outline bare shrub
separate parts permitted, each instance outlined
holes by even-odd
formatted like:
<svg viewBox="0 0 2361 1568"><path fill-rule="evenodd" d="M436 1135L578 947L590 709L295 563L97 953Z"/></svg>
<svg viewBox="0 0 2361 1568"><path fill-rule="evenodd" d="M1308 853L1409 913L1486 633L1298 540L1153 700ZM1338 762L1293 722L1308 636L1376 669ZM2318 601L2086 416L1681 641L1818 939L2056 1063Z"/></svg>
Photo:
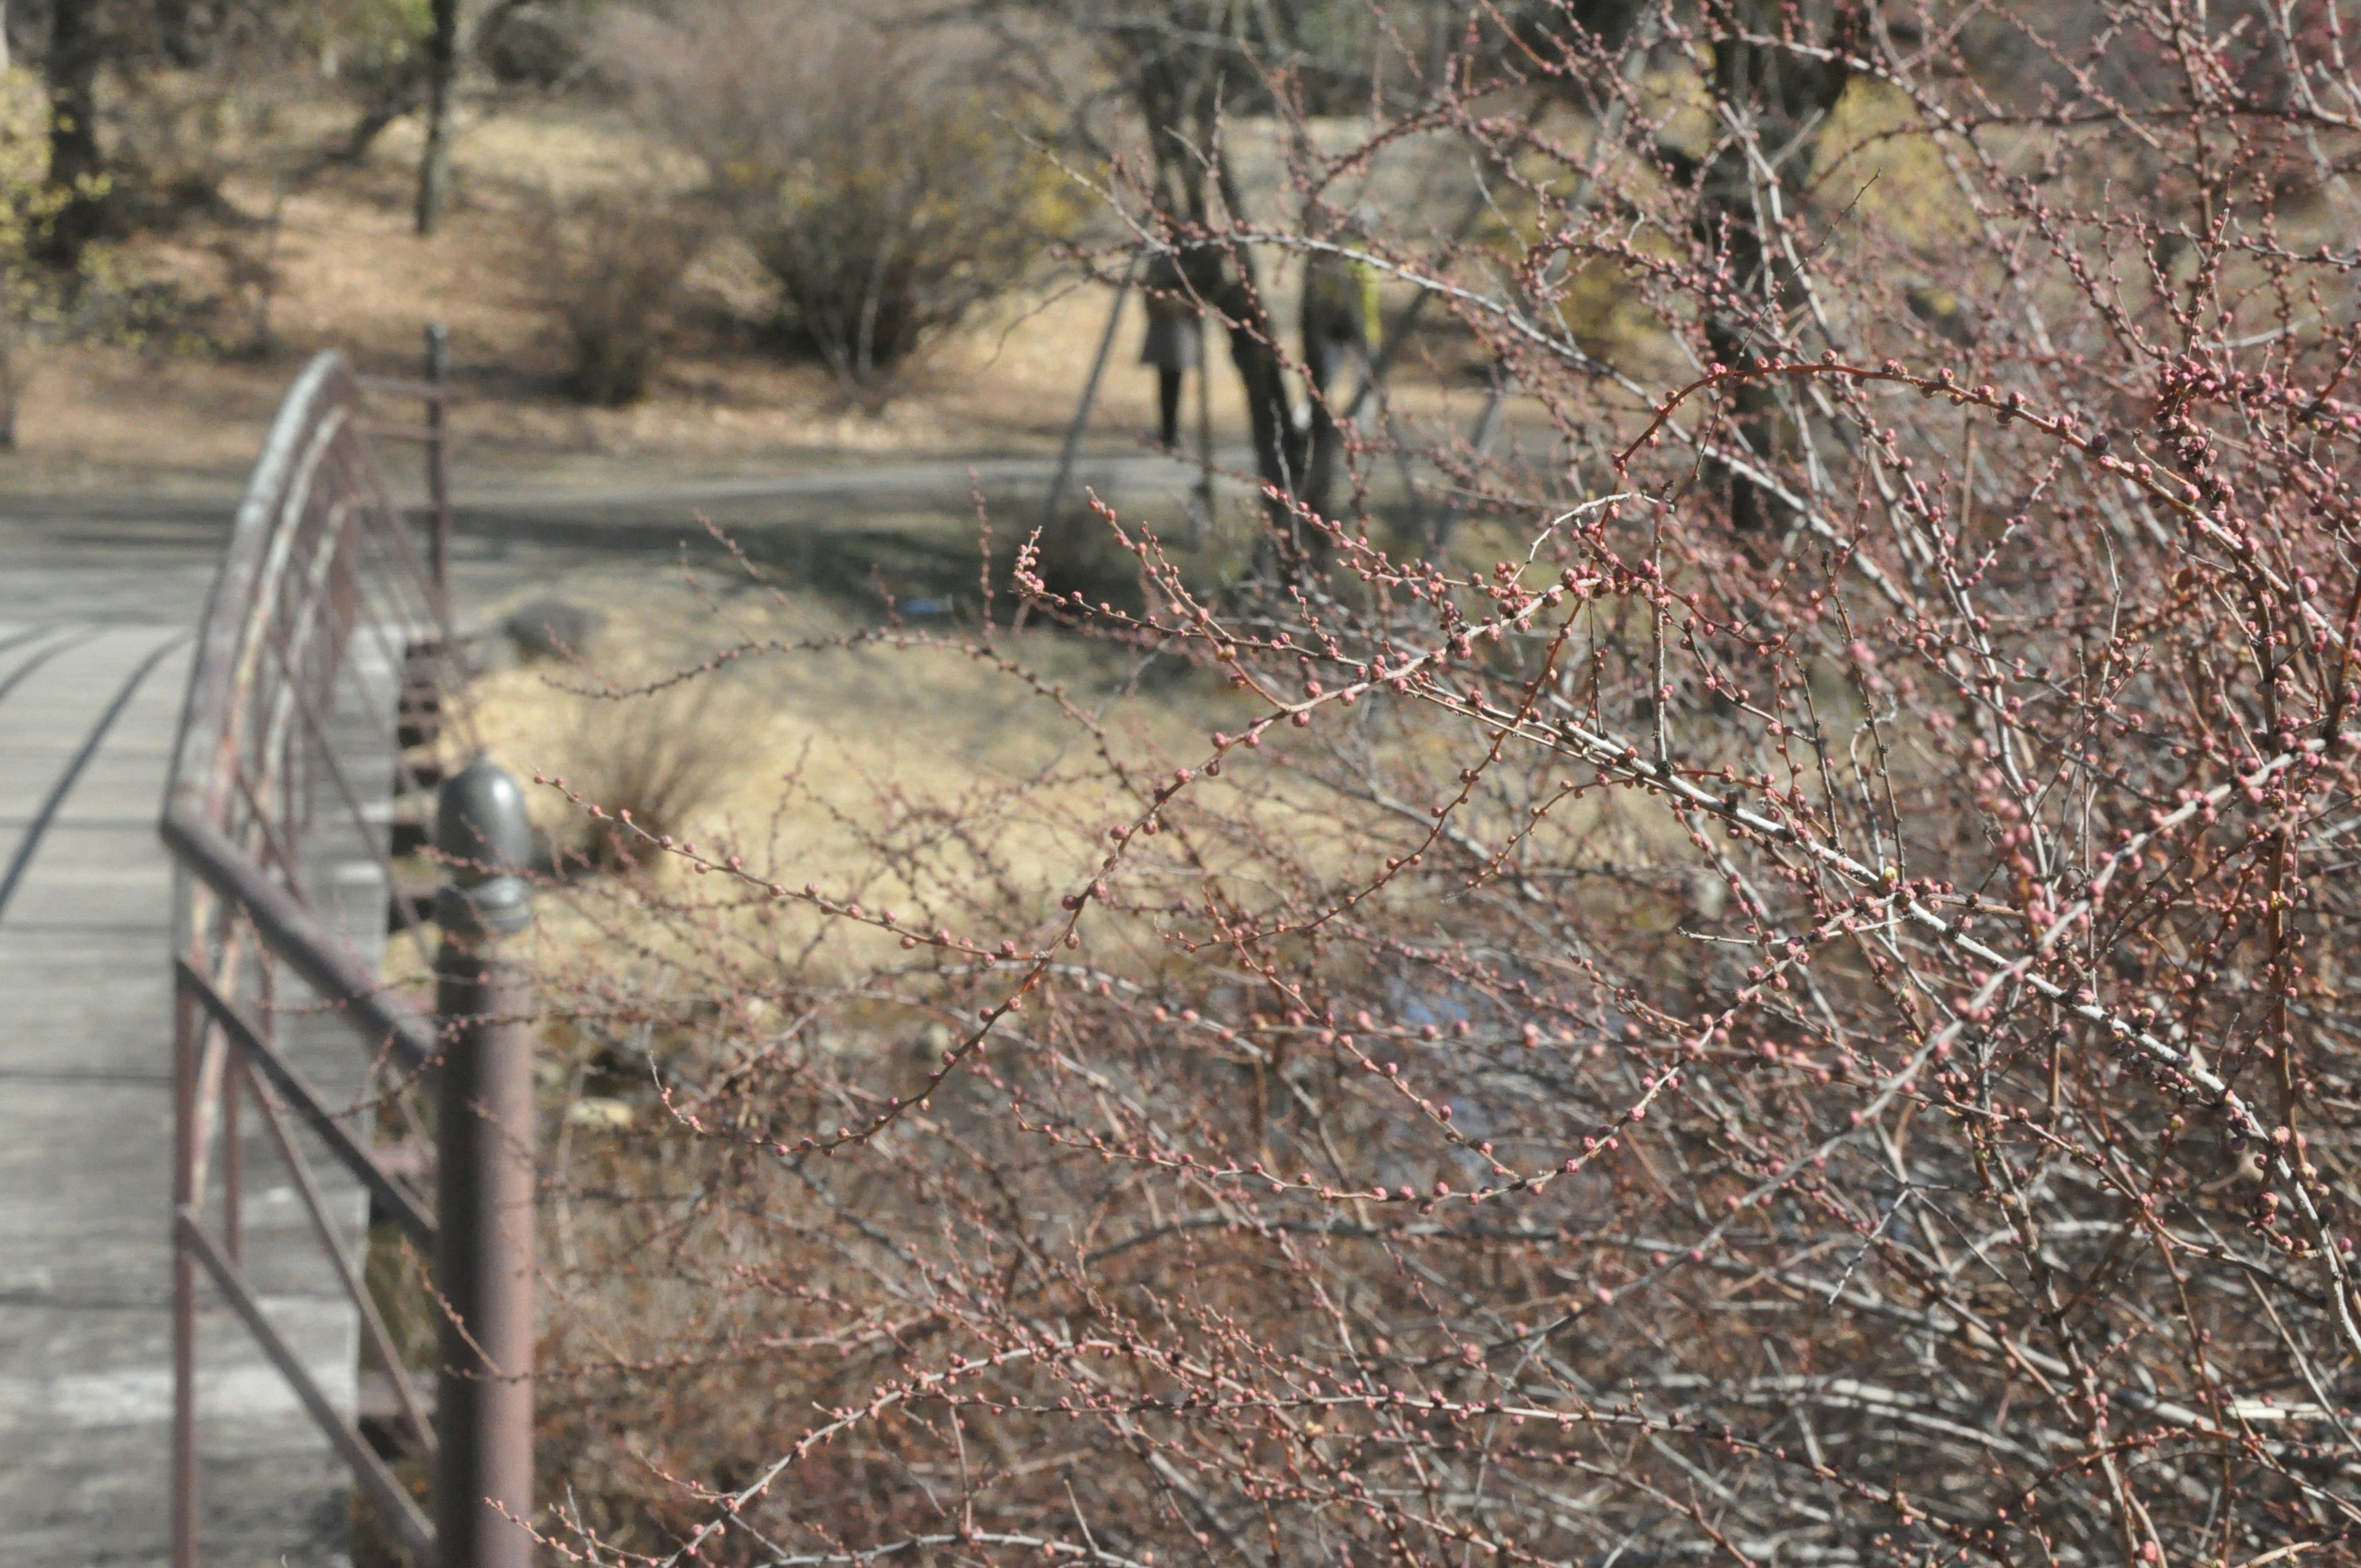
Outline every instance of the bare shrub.
<svg viewBox="0 0 2361 1568"><path fill-rule="evenodd" d="M577 397L598 407L623 406L643 398L660 368L683 301L686 278L711 229L708 216L699 206L657 186L566 194L544 193L533 209L537 273L545 308L565 332L569 356L567 382Z"/></svg>
<svg viewBox="0 0 2361 1568"><path fill-rule="evenodd" d="M500 0L476 27L474 51L497 82L505 85L553 89L567 85L582 75L588 65L584 54L585 37L594 27L582 5L547 0Z"/></svg>
<svg viewBox="0 0 2361 1568"><path fill-rule="evenodd" d="M805 0L687 0L661 13L620 16L605 49L612 71L631 84L653 118L706 167L714 191L780 289L788 313L781 326L818 353L851 396L874 403L891 367L1023 280L1049 234L1070 223L1073 208L1061 180L1003 122L1011 106L990 93L962 34L899 20L890 12Z"/></svg>
<svg viewBox="0 0 2361 1568"><path fill-rule="evenodd" d="M2361 1534L2361 1304L2352 1252L2361 1189L2361 1019L2345 992L2361 943L2361 735L2352 684L2361 610L2353 231L2351 81L2327 14L2254 8L2209 31L2165 0L2107 6L2104 80L2048 30L2055 4L1977 9L2043 69L1989 72L1942 7L1715 3L1530 7L1505 40L1481 7L1436 68L1374 99L1368 153L1409 135L1453 135L1470 176L1452 204L1519 208L1498 244L1339 209L1339 159L1299 159L1286 214L1241 213L1215 166L1210 216L1117 170L1128 219L1176 249L1350 254L1432 295L1513 382L1518 440L1490 450L1402 412L1422 483L1475 499L1450 548L1274 494L1277 575L1194 592L1131 519L1141 610L1030 584L1033 608L1127 660L1185 657L1211 689L1191 742L1157 747L997 633L874 632L875 648L996 672L1069 743L1058 782L883 783L854 816L868 861L850 874L761 839L664 849L693 874L584 905L618 940L544 976L579 1017L649 1027L671 1117L576 1191L603 1216L552 1331L553 1528L608 1562L1224 1563L2241 1563L2350 1561ZM1655 330L1586 344L1562 308L1605 274ZM795 641L729 632L684 674L805 653ZM1238 8L1163 8L1168 44ZM1357 477L1395 456L1374 433L1344 450Z"/></svg>

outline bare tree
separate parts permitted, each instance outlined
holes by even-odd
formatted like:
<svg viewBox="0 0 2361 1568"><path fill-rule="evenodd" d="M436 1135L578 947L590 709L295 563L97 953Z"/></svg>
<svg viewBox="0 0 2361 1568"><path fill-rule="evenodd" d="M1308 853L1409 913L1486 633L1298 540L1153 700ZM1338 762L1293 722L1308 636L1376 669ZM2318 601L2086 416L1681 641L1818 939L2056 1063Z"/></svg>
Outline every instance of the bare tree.
<svg viewBox="0 0 2361 1568"><path fill-rule="evenodd" d="M1358 146L1296 163L1290 212L1246 213L1224 192L1224 103L1166 113L1202 157L1110 177L1130 232L1180 251L1232 331L1293 376L1240 258L1343 258L1426 294L1516 390L1501 447L1406 420L1420 477L1471 511L1447 554L1338 498L1265 513L1290 578L1203 593L1166 559L1150 517L1106 520L1139 566L1141 609L1016 576L1030 611L1129 658L1189 663L1215 694L1146 734L995 625L807 635L737 621L651 691L861 650L989 672L1062 738L1054 768L960 790L791 770L774 823L680 823L629 839L679 874L577 890L588 944L549 961L554 1036L639 1118L555 1179L577 1249L553 1339L555 1530L599 1562L1231 1563L2237 1563L2345 1561L2361 1538L2360 1036L2345 992L2361 938L2361 751L2352 695L2361 587L2352 72L2330 16L2258 10L2203 29L2170 0L2106 9L1656 5L1613 25L1567 5L1399 35L1403 90L1372 93ZM1322 177L1416 135L1447 137L1485 223L1334 213Z"/></svg>

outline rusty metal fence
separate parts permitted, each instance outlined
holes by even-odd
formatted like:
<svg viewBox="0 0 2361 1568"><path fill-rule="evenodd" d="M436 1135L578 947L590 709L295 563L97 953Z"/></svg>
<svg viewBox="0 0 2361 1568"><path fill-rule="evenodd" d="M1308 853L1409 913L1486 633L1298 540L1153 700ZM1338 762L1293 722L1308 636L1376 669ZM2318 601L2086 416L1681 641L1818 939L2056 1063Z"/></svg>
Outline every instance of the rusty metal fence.
<svg viewBox="0 0 2361 1568"><path fill-rule="evenodd" d="M246 492L203 622L160 827L176 863L172 1563L198 1563L202 1364L222 1315L200 1313L202 1278L278 1372L347 1465L387 1533L421 1563L435 1560L434 1524L354 1420L349 1354L306 1346L255 1270L287 1272L288 1238L274 1232L267 1260L251 1245L254 1163L272 1161L275 1224L317 1242L308 1267L348 1297L413 1453L434 1453L427 1392L417 1387L365 1280L364 1212L391 1223L422 1258L437 1255L437 1221L423 1196L377 1157L373 1121L389 1105L413 1129L432 1127L422 1082L439 1048L434 1017L379 978L389 931L417 945L412 974L430 971L422 910L395 888L396 857L415 848L424 824L398 822L392 802L427 803L431 769L404 762L404 748L431 740L457 670L449 610L443 340L431 333L425 380L363 378L334 353L315 358L288 391ZM397 503L379 461L381 444L412 442L424 455L425 504ZM414 422L378 410L423 406ZM290 1188L303 1223L283 1214Z"/></svg>

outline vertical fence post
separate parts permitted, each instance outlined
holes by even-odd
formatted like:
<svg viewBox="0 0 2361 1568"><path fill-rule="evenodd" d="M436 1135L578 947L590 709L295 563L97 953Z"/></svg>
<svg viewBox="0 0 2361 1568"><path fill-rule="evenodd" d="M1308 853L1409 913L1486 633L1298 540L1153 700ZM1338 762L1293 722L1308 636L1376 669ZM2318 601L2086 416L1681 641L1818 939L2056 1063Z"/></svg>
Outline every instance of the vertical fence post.
<svg viewBox="0 0 2361 1568"><path fill-rule="evenodd" d="M449 615L448 568L452 521L448 475L446 415L450 368L449 331L445 324L434 322L424 329L426 381L438 391L427 400L423 417L430 438L426 444L426 479L429 512L429 575L436 601L434 609L447 634Z"/></svg>
<svg viewBox="0 0 2361 1568"><path fill-rule="evenodd" d="M533 1462L534 1108L528 987L501 948L532 921L527 886L517 873L529 863L532 839L521 790L506 772L480 757L445 783L439 795L434 842L451 877L437 895L436 917L445 935L436 963L443 1055L436 1094L438 1286L448 1306L440 1330L434 1510L438 1568L523 1568L530 1562Z"/></svg>

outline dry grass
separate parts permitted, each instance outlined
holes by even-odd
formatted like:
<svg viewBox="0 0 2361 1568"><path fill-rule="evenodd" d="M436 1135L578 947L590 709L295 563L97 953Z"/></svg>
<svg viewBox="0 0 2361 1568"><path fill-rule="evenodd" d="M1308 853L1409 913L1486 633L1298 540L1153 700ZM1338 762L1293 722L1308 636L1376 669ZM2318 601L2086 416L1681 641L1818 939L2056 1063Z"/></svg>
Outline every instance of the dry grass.
<svg viewBox="0 0 2361 1568"><path fill-rule="evenodd" d="M542 769L598 808L597 813L566 814L552 836L566 863L576 860L598 872L631 872L654 859L642 836L690 835L733 790L736 773L748 759L741 744L748 714L741 693L701 682L626 700L566 703L566 731ZM550 745L544 738L535 737L535 750Z"/></svg>
<svg viewBox="0 0 2361 1568"><path fill-rule="evenodd" d="M686 590L667 587L653 566L583 576L569 591L602 595L614 615L595 663L575 670L522 666L484 675L472 691L478 726L491 753L521 773L563 773L589 795L630 771L602 761L645 739L678 732L686 749L721 759L729 785L697 790L695 807L671 810L663 831L760 839L776 829L814 866L833 865L834 816L888 788L952 795L1054 774L1071 750L1050 698L963 649L964 636L951 628L922 633L938 646L858 641L864 622L817 596L730 597L716 614ZM1206 729L1236 721L1245 706L1208 676L1191 674L1126 692L1129 662L1113 651L1054 632L1000 632L996 643L1007 659L1068 692L1079 705L1108 708L1111 748L1140 766L1193 749ZM590 695L649 681L738 640L845 644L741 662L691 685L650 695ZM540 824L559 842L580 835L566 822L577 814L553 789L536 793ZM768 815L793 772L811 814L772 824ZM626 791L605 803L631 804ZM676 771L653 762L634 768Z"/></svg>
<svg viewBox="0 0 2361 1568"><path fill-rule="evenodd" d="M188 303L186 328L131 348L80 342L29 349L20 452L1 459L0 480L22 490L231 486L244 472L286 379L311 352L337 346L380 368L412 366L427 322L451 325L462 394L456 427L461 477L499 472L500 484L646 482L652 462L684 477L771 471L826 454L1049 452L1063 434L1104 325L1112 296L1104 287L1051 282L981 314L923 356L882 414L850 407L822 366L785 363L750 337L743 323L765 315L767 283L751 257L717 244L692 271L673 351L642 400L626 409L583 408L566 386L572 345L545 309L545 253L528 217L545 192L574 200L628 186L690 184L693 173L609 115L563 100L520 108L464 127L456 148L457 198L442 235L423 242L410 229L417 133L405 122L387 130L360 167L331 169L283 188L268 170L232 180L225 190L236 221L194 218L174 233L127 242L119 268ZM1092 421L1092 449L1126 451L1155 425L1153 378L1135 365L1142 318L1128 305ZM1435 417L1466 427L1482 392L1431 378L1416 350L1399 367L1391 402L1417 440ZM274 275L271 353L258 359L225 355L247 334L235 261L267 247ZM1211 409L1220 440L1243 434L1244 400L1217 347ZM280 117L291 138L333 141L343 112L318 103L288 106ZM1294 269L1273 258L1267 280L1279 320L1293 321ZM1277 159L1240 129L1251 184L1280 179ZM1511 405L1512 427L1533 411Z"/></svg>
<svg viewBox="0 0 2361 1568"><path fill-rule="evenodd" d="M1041 692L958 649L958 632L942 630L943 648L858 642L735 663L722 673L652 696L590 695L645 682L741 639L822 643L858 637L862 622L819 597L728 596L718 616L653 566L577 575L565 591L611 607L596 664L577 669L522 666L485 674L471 691L477 737L522 780L562 776L581 805L554 784L527 789L536 825L551 840L610 869L631 860L635 875L675 883L686 874L639 838L591 818L586 806L629 806L647 831L733 849L769 877L869 901L908 900L917 889L874 881L880 820L910 833L926 820L972 816L992 826L991 853L1043 899L1093 831L1120 805L1103 765ZM1126 690L1126 663L1105 650L1057 633L1001 634L1004 653L1086 706L1108 709L1109 750L1137 766L1165 765L1201 748L1204 732L1235 718L1232 695L1202 675L1161 680L1149 689ZM598 927L562 894L544 899L538 938L545 963L598 939ZM973 868L954 848L936 863Z"/></svg>
<svg viewBox="0 0 2361 1568"><path fill-rule="evenodd" d="M648 841L667 833L715 857L737 852L758 877L872 908L928 906L955 881L987 879L1016 905L1047 911L1104 853L1107 828L1139 817L1138 783L1205 763L1213 730L1241 731L1257 707L1210 672L1163 664L1145 674L1136 653L1058 631L997 631L988 654L954 627L907 636L883 635L837 603L814 595L722 594L717 608L650 566L577 574L563 591L610 609L593 660L582 666L522 665L482 675L470 690L475 739L521 779L564 779L527 789L536 826L553 844L651 892L686 889L691 874ZM1383 813L1350 807L1314 776L1338 764L1327 737L1278 731L1259 753L1233 752L1224 777L1194 787L1305 865L1344 877L1366 858ZM1579 806L1536 825L1467 814L1479 833L1532 832L1575 859L1632 858L1679 836L1670 818ZM885 957L891 938L789 899L737 914L815 943L803 959L813 975L851 973ZM615 900L634 894L605 879L578 900L562 886L542 900L535 963L551 972L612 940ZM1378 733L1371 765L1387 771L1424 762L1438 785L1454 763L1432 730ZM801 644L796 652L735 661L687 685L629 696L641 685L738 642ZM1242 845L1198 844L1210 875L1234 866ZM636 830L620 830L614 816L628 806Z"/></svg>
<svg viewBox="0 0 2361 1568"><path fill-rule="evenodd" d="M459 198L442 235L423 242L410 231L413 139L390 130L361 168L328 171L285 196L263 181L232 181L227 196L256 225L279 211L271 357L234 360L203 345L206 331L230 337L233 289L219 236L205 222L126 244L120 267L192 302L188 332L130 347L79 343L38 346L27 355L30 386L11 477L49 487L169 483L176 473L229 481L250 461L278 393L306 355L334 345L386 368L414 364L427 322L451 325L463 397L456 427L462 464L525 472L586 458L629 465L653 455L705 470L772 466L822 452L1015 451L1049 449L1061 433L1104 317L1104 290L1034 295L979 319L920 366L903 395L878 416L847 407L823 367L781 363L727 319L750 313L752 282L726 254L695 272L676 354L644 401L629 409L582 409L566 388L570 346L544 307L544 258L527 217L543 190L578 197L647 164L649 148L555 115L494 122L469 131L459 147ZM1153 385L1140 374L1109 376L1097 424L1104 444L1121 445L1153 422ZM258 230L237 236L248 249L264 242Z"/></svg>

